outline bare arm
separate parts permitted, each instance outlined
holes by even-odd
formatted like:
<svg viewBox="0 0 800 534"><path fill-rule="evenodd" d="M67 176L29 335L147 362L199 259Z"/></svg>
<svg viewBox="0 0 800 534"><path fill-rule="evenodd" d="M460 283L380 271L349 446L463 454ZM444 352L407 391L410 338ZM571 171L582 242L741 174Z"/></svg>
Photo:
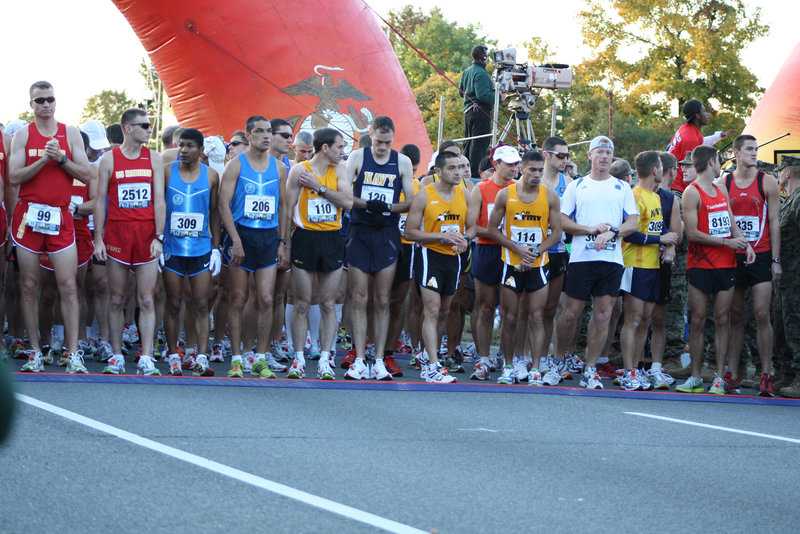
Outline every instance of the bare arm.
<svg viewBox="0 0 800 534"><path fill-rule="evenodd" d="M346 165L348 178L350 182L351 191L352 189L352 184L357 178L361 170L361 167L363 163L363 149L358 149L352 153L347 160ZM353 201L353 208L364 209L366 208L366 201L360 198L354 196Z"/></svg>
<svg viewBox="0 0 800 534"><path fill-rule="evenodd" d="M106 261L107 257L103 237L106 217L108 186L113 166L113 152L108 152L102 156L98 169L97 196L95 201L94 218L94 224L95 228L94 235L95 257L100 261Z"/></svg>
<svg viewBox="0 0 800 534"><path fill-rule="evenodd" d="M165 189L164 166L159 153L151 151L152 164L153 170L152 186L153 194L153 203L156 235L163 234L165 226L166 211L165 194ZM158 258L161 254L163 244L157 238L151 242L150 251L152 258Z"/></svg>
<svg viewBox="0 0 800 534"><path fill-rule="evenodd" d="M93 174L93 167L89 162L85 152L85 149L82 138L77 128L68 125L66 129L68 143L72 157L62 167L69 176L80 181L85 184L91 181Z"/></svg>
<svg viewBox="0 0 800 534"><path fill-rule="evenodd" d="M770 238L772 258L780 258L781 241L780 222L780 197L778 184L776 180L765 174L763 185L767 203L767 215L770 227ZM773 280L778 280L782 274L782 266L778 263L772 262L772 267Z"/></svg>
<svg viewBox="0 0 800 534"><path fill-rule="evenodd" d="M208 175L210 189L209 222L209 227L213 248L218 248L221 243L220 219L219 210L215 208L218 204L220 181L220 177L216 170L208 167L207 171Z"/></svg>
<svg viewBox="0 0 800 534"><path fill-rule="evenodd" d="M285 269L289 267L289 257L287 253L287 245L291 227L290 212L286 191L287 179L287 167L279 162L277 168L279 179L279 189L280 207L278 233L279 238L278 255L278 264L279 268Z"/></svg>

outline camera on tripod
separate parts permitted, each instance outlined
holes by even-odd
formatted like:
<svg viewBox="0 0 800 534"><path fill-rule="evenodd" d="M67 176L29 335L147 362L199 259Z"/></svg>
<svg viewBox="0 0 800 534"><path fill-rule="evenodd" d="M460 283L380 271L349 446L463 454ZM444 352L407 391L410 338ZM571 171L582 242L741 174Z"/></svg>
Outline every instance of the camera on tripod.
<svg viewBox="0 0 800 534"><path fill-rule="evenodd" d="M515 93L522 94L531 92L532 88L553 89L568 89L572 87L573 81L573 73L569 66L564 64L548 64L531 67L529 63L516 63L516 48L508 48L492 52L495 68L493 76L498 89L504 93Z"/></svg>

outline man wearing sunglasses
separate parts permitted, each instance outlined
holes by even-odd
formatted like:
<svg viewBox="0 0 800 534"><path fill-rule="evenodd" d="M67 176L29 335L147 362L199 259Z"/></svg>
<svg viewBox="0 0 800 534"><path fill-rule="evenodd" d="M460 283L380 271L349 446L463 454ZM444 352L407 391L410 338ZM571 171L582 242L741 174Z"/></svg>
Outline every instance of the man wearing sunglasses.
<svg viewBox="0 0 800 534"><path fill-rule="evenodd" d="M79 309L76 280L77 258L73 220L69 209L74 179L85 184L91 180L92 174L79 131L56 121L54 89L48 81L33 83L30 89L30 104L34 114L34 122L17 132L13 138L8 170L11 184L19 186L19 194L12 221L11 233L20 267L21 306L24 323L30 339L31 349L28 353L28 360L21 371L36 372L44 371L38 335L39 269L41 254L47 253L54 268L61 297L62 314L65 322L66 345L68 352L67 373L86 373L82 353L78 349Z"/></svg>
<svg viewBox="0 0 800 534"><path fill-rule="evenodd" d="M105 261L111 292L109 312L109 326L113 354L104 372L115 374L125 373L124 359L121 353L124 318L125 292L129 271L133 269L136 279L137 298L140 311L138 325L142 345L136 373L146 375L159 375L152 354L152 346L156 325L154 295L158 274L158 260L163 250L165 220L164 167L161 155L145 146L152 135L152 126L144 109L131 108L123 113L120 121L123 132L123 144L102 156L98 172L98 192L94 215L95 221L95 258L100 261Z"/></svg>

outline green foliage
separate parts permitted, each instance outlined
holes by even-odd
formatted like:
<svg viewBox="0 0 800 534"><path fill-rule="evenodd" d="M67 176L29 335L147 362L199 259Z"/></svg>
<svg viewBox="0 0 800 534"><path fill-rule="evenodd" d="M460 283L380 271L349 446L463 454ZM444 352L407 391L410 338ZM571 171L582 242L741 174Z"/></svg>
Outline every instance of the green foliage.
<svg viewBox="0 0 800 534"><path fill-rule="evenodd" d="M437 74L429 77L423 84L413 90L417 104L420 109L425 126L430 138L432 146L436 147L439 121L440 99L442 95L446 96L444 111L443 139L452 139L462 137L464 132L462 99L453 97L453 88L447 80ZM447 76L458 85L462 73L447 72Z"/></svg>
<svg viewBox="0 0 800 534"><path fill-rule="evenodd" d="M125 110L136 107L136 102L129 98L125 91L104 90L88 98L81 114L80 122L82 123L90 119L95 119L100 121L107 126L119 122L122 114Z"/></svg>
<svg viewBox="0 0 800 534"><path fill-rule="evenodd" d="M20 113L15 119L10 119L12 120L21 119L19 120L24 120L30 123L34 121L34 115L32 110L28 109Z"/></svg>

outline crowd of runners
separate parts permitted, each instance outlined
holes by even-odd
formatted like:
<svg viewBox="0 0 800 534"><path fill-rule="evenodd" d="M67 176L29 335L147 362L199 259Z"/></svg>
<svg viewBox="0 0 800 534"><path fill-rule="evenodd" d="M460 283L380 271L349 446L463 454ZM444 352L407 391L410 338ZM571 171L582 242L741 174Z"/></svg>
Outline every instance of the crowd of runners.
<svg viewBox="0 0 800 534"><path fill-rule="evenodd" d="M746 288L751 292L761 373L752 386L763 396L773 396L772 283L781 277L780 189L778 179L757 169L757 140L742 134L733 143L736 170L722 173L719 153L702 138L689 153L642 151L631 164L614 157L614 141L603 135L590 140L589 171L579 177L566 140L546 138L539 153L499 144L479 165L477 178L457 142L443 142L425 168L415 145L391 149L396 130L391 117L376 117L354 152L345 155L345 138L332 127L296 133L288 121L254 114L227 141L182 126L163 131L164 151L152 151L153 127L144 109L128 109L112 127L90 120L79 129L56 122L54 88L40 81L29 89L34 121L4 135L0 150L6 229L4 313L7 323L6 354L25 360L23 372L43 372L47 365L64 366L69 373L86 373L85 357L104 361L104 373L121 374L134 361L138 374L214 375L213 362L230 362L228 377L306 378L306 359L317 360L317 379L334 380L340 367L346 379L390 380L405 373L393 355L406 352L424 381L454 383L459 372L475 380L549 387L577 375L581 387L600 388L610 379L626 390L670 389L682 372L677 391L725 393L740 392ZM676 284L686 288L690 363L665 360L667 305ZM577 354L576 340L585 304L592 303L583 358ZM621 368L611 364L608 352L621 314ZM712 376L703 376L706 342L715 346ZM704 332L709 296L713 302L714 335L707 339ZM800 397L800 383L790 375L780 393ZM469 309L472 350L461 342ZM501 350L491 348L498 309ZM671 266L685 263L685 278L677 281ZM787 165L788 177L800 178L800 166ZM348 352L336 362L337 346ZM686 122L704 117L699 109Z"/></svg>

